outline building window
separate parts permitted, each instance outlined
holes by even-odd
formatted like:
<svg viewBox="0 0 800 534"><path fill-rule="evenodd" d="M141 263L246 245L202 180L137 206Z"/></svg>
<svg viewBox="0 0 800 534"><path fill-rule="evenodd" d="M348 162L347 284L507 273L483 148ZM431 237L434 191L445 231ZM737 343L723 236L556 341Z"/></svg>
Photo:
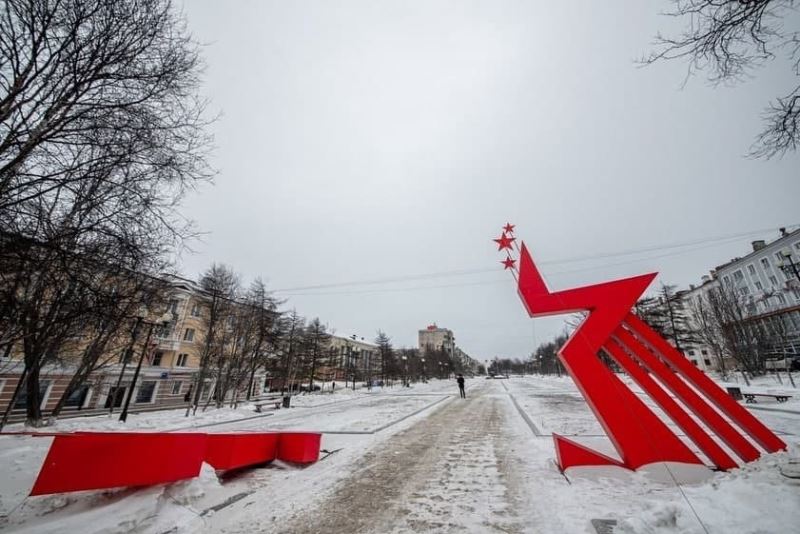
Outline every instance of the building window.
<svg viewBox="0 0 800 534"><path fill-rule="evenodd" d="M768 258L763 258L760 260L764 269L768 269L770 268L770 264Z"/></svg>
<svg viewBox="0 0 800 534"><path fill-rule="evenodd" d="M773 275L772 274L769 278L770 283L774 286L778 286L778 282L777 278Z"/></svg>
<svg viewBox="0 0 800 534"><path fill-rule="evenodd" d="M749 293L749 288L746 286L744 286L739 288L739 293L743 296L748 295Z"/></svg>
<svg viewBox="0 0 800 534"><path fill-rule="evenodd" d="M153 357L152 364L152 366L161 366L162 360L164 355L163 351L156 351Z"/></svg>
<svg viewBox="0 0 800 534"><path fill-rule="evenodd" d="M190 328L187 328L184 335L184 341L193 341L195 330Z"/></svg>
<svg viewBox="0 0 800 534"><path fill-rule="evenodd" d="M763 285L758 281L757 281L754 283L757 290L762 291L763 289Z"/></svg>
<svg viewBox="0 0 800 534"><path fill-rule="evenodd" d="M122 364L129 363L132 361L133 357L133 350L131 349L124 349L120 355L119 363Z"/></svg>
<svg viewBox="0 0 800 534"><path fill-rule="evenodd" d="M186 366L186 363L188 358L188 354L184 353L180 354L179 354L177 359L176 366L181 367Z"/></svg>
<svg viewBox="0 0 800 534"><path fill-rule="evenodd" d="M705 366L710 366L711 364L711 363L710 359L704 359L704 362Z"/></svg>
<svg viewBox="0 0 800 534"><path fill-rule="evenodd" d="M708 351L706 349L702 349L701 352L701 354L705 356L706 355L708 355Z"/></svg>
<svg viewBox="0 0 800 534"><path fill-rule="evenodd" d="M180 394L181 389L182 385L182 381L176 381L174 382L173 382L171 394L176 395Z"/></svg>
<svg viewBox="0 0 800 534"><path fill-rule="evenodd" d="M83 406L89 391L89 386L84 385L78 388L69 395L65 402L65 406L70 407L75 407L79 408Z"/></svg>
<svg viewBox="0 0 800 534"><path fill-rule="evenodd" d="M728 286L730 285L730 277L728 276L724 276L723 279L725 285Z"/></svg>
<svg viewBox="0 0 800 534"><path fill-rule="evenodd" d="M756 274L756 270L754 266L755 265L750 264L747 268L750 275L754 275Z"/></svg>
<svg viewBox="0 0 800 534"><path fill-rule="evenodd" d="M191 310L191 315L194 317L200 317L200 304L198 303L194 303Z"/></svg>
<svg viewBox="0 0 800 534"><path fill-rule="evenodd" d="M783 261L783 259L784 259L782 254L779 250L779 252L776 252L775 255L776 258L779 263Z"/></svg>
<svg viewBox="0 0 800 534"><path fill-rule="evenodd" d="M698 361L696 360L691 360L691 363L696 366L698 366Z"/></svg>
<svg viewBox="0 0 800 534"><path fill-rule="evenodd" d="M733 277L736 282L739 282L743 280L744 276L741 270L738 270L734 272Z"/></svg>
<svg viewBox="0 0 800 534"><path fill-rule="evenodd" d="M800 242L798 242L794 244L794 248L798 250L799 252L800 250Z"/></svg>
<svg viewBox="0 0 800 534"><path fill-rule="evenodd" d="M178 311L179 301L175 299L173 299L169 301L168 307L168 311L169 311L173 314L177 315Z"/></svg>
<svg viewBox="0 0 800 534"><path fill-rule="evenodd" d="M694 356L695 355L695 351L693 350L689 350L688 353L690 356Z"/></svg>
<svg viewBox="0 0 800 534"><path fill-rule="evenodd" d="M25 409L27 404L27 384L23 384L19 391L18 395L13 408L16 409ZM50 384L50 380L40 380L39 385L39 395L40 399L43 403L45 395Z"/></svg>
<svg viewBox="0 0 800 534"><path fill-rule="evenodd" d="M777 294L775 295L777 299L780 304L786 304L786 300L783 294L779 293L775 293Z"/></svg>
<svg viewBox="0 0 800 534"><path fill-rule="evenodd" d="M149 403L153 401L156 383L155 381L145 381L140 386L137 393L135 403Z"/></svg>

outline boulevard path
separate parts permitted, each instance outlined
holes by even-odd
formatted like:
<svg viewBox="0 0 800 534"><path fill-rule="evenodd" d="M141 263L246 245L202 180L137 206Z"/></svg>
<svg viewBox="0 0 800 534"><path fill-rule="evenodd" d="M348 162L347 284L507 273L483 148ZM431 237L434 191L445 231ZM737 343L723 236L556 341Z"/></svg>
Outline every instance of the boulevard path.
<svg viewBox="0 0 800 534"><path fill-rule="evenodd" d="M521 517L520 510L531 502L520 475L522 441L530 441L532 435L519 435L519 425L510 424L510 417L520 417L512 411L506 391L495 380L472 381L465 400L454 397L433 413L366 454L351 467L351 474L339 483L334 492L317 506L295 517L285 530L294 533L345 532L531 532L530 523Z"/></svg>

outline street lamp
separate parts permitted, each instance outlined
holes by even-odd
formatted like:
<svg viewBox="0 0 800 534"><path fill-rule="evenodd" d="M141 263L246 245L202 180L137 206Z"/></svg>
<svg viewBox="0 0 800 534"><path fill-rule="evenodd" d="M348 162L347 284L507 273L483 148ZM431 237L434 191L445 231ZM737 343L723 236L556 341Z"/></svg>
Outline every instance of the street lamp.
<svg viewBox="0 0 800 534"><path fill-rule="evenodd" d="M109 415L113 414L114 409L119 393L121 385L128 363L132 358L133 349L138 336L143 314L139 313L136 318L134 326L132 330L130 343L123 353L123 358L122 367L120 371L116 385L113 391L112 397L110 401Z"/></svg>
<svg viewBox="0 0 800 534"><path fill-rule="evenodd" d="M425 361L426 361L424 357L421 358L421 359L423 375L423 382L427 382L426 372L426 368Z"/></svg>
<svg viewBox="0 0 800 534"><path fill-rule="evenodd" d="M146 310L140 310L140 314L138 318L138 324L145 324L149 326L147 337L139 358L129 390L127 392L126 399L119 420L124 423L127 419L129 406L139 375L145 354L148 352L153 329L157 326L168 324L172 319L172 314L168 312L164 313L157 321L146 321L144 318L147 314Z"/></svg>
<svg viewBox="0 0 800 534"><path fill-rule="evenodd" d="M403 381L405 386L408 387L408 358L405 354L400 358L403 360L404 368L404 379Z"/></svg>
<svg viewBox="0 0 800 534"><path fill-rule="evenodd" d="M357 362L360 351L356 346L352 351L352 371L353 389L355 392L356 386L356 382Z"/></svg>
<svg viewBox="0 0 800 534"><path fill-rule="evenodd" d="M791 251L787 249L781 250L781 254L785 259L785 261L780 261L779 266L787 277L787 279L792 277L793 274L800 283L800 265L796 264L793 260Z"/></svg>

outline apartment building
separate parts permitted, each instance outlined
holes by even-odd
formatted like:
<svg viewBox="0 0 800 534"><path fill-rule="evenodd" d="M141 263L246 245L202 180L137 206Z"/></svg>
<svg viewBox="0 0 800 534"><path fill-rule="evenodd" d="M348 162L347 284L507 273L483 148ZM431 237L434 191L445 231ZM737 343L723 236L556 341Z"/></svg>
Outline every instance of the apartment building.
<svg viewBox="0 0 800 534"><path fill-rule="evenodd" d="M419 345L419 349L422 354L429 351L443 351L451 357L453 357L455 352L455 338L452 331L446 328L440 328L435 323L428 326L424 329L418 331Z"/></svg>
<svg viewBox="0 0 800 534"><path fill-rule="evenodd" d="M198 285L189 280L174 276L168 278L167 312L164 316L165 323L148 323L141 326L132 348L130 339L121 339L110 346L108 355L102 358L106 363L94 372L66 401L62 416L121 408L130 391L136 367L141 358L142 364L137 381L130 395L130 410L136 411L171 408L185 406L191 396L204 347L205 321L208 315L208 299ZM65 349L58 359L59 363L43 367L40 379L41 408L45 416L54 409L76 371L79 350ZM11 409L11 421L23 419L26 402L26 392L22 382L24 367L19 352L9 351L0 357L0 414L6 410L18 386L16 401ZM265 373L259 370L254 377L253 394L258 394L264 389ZM215 387L213 375L205 380L202 398L207 399Z"/></svg>
<svg viewBox="0 0 800 534"><path fill-rule="evenodd" d="M348 336L332 335L329 344L329 350L330 356L328 364L325 370L327 380L352 380L353 376L358 380L377 379L382 373L382 364L378 346L367 341L362 337L354 335Z"/></svg>
<svg viewBox="0 0 800 534"><path fill-rule="evenodd" d="M781 228L778 238L773 241L758 240L751 243L751 251L743 257L737 257L711 271L710 275L704 276L700 285L680 293L690 311L689 316L695 330L702 329L701 319L696 312L703 302L709 303L709 292L722 290L736 296L737 302L741 303L745 319L758 324L773 341L764 348L766 358L775 358L787 355L800 355L800 229L790 233ZM726 357L725 367L729 369L736 365L729 355L722 355L718 349L700 342L689 348L685 353L697 366L705 370L716 370L720 369L721 358ZM774 335L777 326L780 330L780 335Z"/></svg>

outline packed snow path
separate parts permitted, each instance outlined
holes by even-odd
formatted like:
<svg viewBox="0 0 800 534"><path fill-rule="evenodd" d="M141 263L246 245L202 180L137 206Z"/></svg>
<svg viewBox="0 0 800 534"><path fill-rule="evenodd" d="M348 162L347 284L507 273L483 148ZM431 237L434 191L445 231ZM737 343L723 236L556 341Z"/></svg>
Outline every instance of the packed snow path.
<svg viewBox="0 0 800 534"><path fill-rule="evenodd" d="M294 398L292 408L253 418L249 409L215 410L187 420L182 411L134 415L124 426L111 416L59 421L55 430L173 430L210 425L219 431L297 429L324 431L322 446L329 451L316 464L300 468L279 462L230 474L219 479L208 465L199 478L162 486L26 498L52 438L12 435L0 437L0 531L39 534L73 531L89 534L141 532L147 534L210 532L224 534L336 532L364 533L477 532L597 534L590 521L603 518L618 522L616 532L665 534L782 533L797 531L797 505L800 501L800 414L800 398L780 405L765 403L756 415L785 438L790 452L770 455L728 473L715 473L710 481L681 484L619 469L570 469L564 477L554 464L553 431L614 455L613 447L577 388L568 377L526 377L501 380L468 379L467 400L460 400L454 381L435 381L406 388L367 391L337 390L336 395L311 395ZM747 390L787 393L772 377L762 377Z"/></svg>
<svg viewBox="0 0 800 534"><path fill-rule="evenodd" d="M517 532L524 530L515 512L520 496L520 488L509 458L509 440L506 432L508 411L504 405L509 400L490 383L474 382L466 400L454 397L432 415L388 440L384 446L368 453L352 467L352 474L340 483L336 491L317 508L298 516L286 530L295 533L342 532Z"/></svg>

